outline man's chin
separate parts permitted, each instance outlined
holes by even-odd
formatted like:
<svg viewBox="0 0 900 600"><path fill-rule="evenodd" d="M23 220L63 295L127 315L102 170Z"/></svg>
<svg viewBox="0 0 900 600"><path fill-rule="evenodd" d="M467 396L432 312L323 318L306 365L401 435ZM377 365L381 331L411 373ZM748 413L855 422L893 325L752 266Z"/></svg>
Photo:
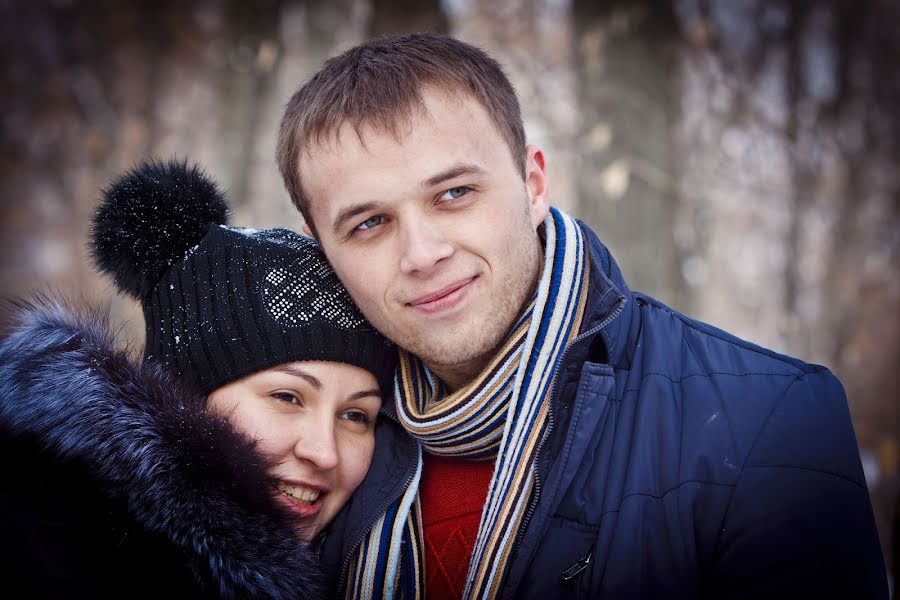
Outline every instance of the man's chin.
<svg viewBox="0 0 900 600"><path fill-rule="evenodd" d="M454 340L445 340L441 343L428 344L419 346L418 351L409 350L424 362L432 372L446 382L467 382L474 378L482 371L493 356L498 343L492 340L480 339L473 340L473 336L454 336ZM499 336L502 343L503 335Z"/></svg>
<svg viewBox="0 0 900 600"><path fill-rule="evenodd" d="M502 345L520 312L511 308L511 304L493 302L494 311L476 302L466 314L453 319L414 319L407 321L402 331L383 332L403 348L423 361L432 372L453 388L460 387L478 375L486 366Z"/></svg>

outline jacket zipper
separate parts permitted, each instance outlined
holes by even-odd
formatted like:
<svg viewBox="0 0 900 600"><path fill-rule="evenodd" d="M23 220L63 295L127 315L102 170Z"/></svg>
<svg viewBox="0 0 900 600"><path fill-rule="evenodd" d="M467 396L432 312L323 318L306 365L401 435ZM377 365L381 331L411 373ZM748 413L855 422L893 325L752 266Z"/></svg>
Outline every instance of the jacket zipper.
<svg viewBox="0 0 900 600"><path fill-rule="evenodd" d="M601 330L621 313L627 301L623 296L618 302L615 309L603 321L586 332L581 333L564 348L557 368L551 380L550 392L548 396L550 403L548 407L548 421L547 426L535 453L535 465L539 464L541 453L545 442L549 437L554 424L553 413L553 407L555 400L556 385L560 369L564 362L570 348L580 341L595 334ZM528 509L517 533L510 557L515 559L527 528L539 501L541 488L539 473L535 468L535 488Z"/></svg>
<svg viewBox="0 0 900 600"><path fill-rule="evenodd" d="M377 520L393 502L399 499L412 482L415 476L416 465L414 460L412 467L408 472L405 482L399 493L389 498L387 502L381 504L378 510L373 513L374 517L363 531L362 535L357 538L343 562L340 575L336 598L344 597L347 580L348 572L351 560ZM403 432L402 426L396 418L390 415L385 414L384 416L398 425Z"/></svg>
<svg viewBox="0 0 900 600"><path fill-rule="evenodd" d="M589 566L593 557L593 548L591 548L585 557L584 557L566 569L561 574L561 579L564 581L571 581Z"/></svg>

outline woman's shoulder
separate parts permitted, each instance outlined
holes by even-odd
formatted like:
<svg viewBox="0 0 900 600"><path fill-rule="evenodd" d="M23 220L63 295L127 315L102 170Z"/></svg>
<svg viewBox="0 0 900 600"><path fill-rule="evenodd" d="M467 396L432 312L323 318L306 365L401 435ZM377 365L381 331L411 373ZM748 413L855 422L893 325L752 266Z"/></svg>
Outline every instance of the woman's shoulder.
<svg viewBox="0 0 900 600"><path fill-rule="evenodd" d="M126 501L111 494L89 466L78 460L61 460L38 439L25 436L12 437L6 430L0 433L0 467L5 475L0 482L0 529L4 533L0 545L0 579L7 588L28 590L33 597L82 597L105 598L121 597L124 589L141 589L137 595L146 597L151 591L196 589L195 579L177 562L174 550L155 540L130 515Z"/></svg>
<svg viewBox="0 0 900 600"><path fill-rule="evenodd" d="M162 563L173 562L195 575L195 582L215 595L286 597L313 597L318 589L318 565L273 497L265 460L256 452L254 442L238 434L224 418L207 412L204 399L180 379L152 364L140 363L116 348L104 316L96 311L74 308L52 299L19 306L7 336L0 342L0 426L4 443L17 446L16 452L3 452L4 457L28 456L17 472L17 480L3 483L3 519L35 521L51 542L61 544L61 562L83 569L78 554L104 553L112 545L122 560L129 560L129 548L144 554L149 547Z"/></svg>

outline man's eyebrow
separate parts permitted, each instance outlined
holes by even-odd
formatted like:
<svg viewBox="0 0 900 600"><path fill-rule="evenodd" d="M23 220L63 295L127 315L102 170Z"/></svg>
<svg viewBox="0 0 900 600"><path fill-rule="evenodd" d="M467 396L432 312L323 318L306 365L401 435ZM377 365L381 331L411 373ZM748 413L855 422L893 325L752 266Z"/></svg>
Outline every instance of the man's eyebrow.
<svg viewBox="0 0 900 600"><path fill-rule="evenodd" d="M378 207L379 203L371 201L345 207L340 210L337 215L332 226L333 233L338 234L345 224L348 221L363 213L374 209Z"/></svg>
<svg viewBox="0 0 900 600"><path fill-rule="evenodd" d="M424 182L423 187L431 187L463 175L471 175L475 174L479 175L485 173L484 169L477 165L470 163L461 163L452 166L434 175Z"/></svg>
<svg viewBox="0 0 900 600"><path fill-rule="evenodd" d="M272 368L272 370L277 371L296 377L306 380L311 385L317 390L321 390L322 384L320 380L312 375L297 367L290 365L280 365Z"/></svg>

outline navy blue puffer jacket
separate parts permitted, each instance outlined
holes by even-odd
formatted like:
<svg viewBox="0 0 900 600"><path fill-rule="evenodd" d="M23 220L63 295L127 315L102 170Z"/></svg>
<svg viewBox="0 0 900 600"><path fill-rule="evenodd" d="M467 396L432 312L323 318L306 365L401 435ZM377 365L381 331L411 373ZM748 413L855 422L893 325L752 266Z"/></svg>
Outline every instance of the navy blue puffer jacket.
<svg viewBox="0 0 900 600"><path fill-rule="evenodd" d="M591 267L588 307L581 334L566 351L555 376L549 431L538 453L538 488L523 532L517 539L501 593L504 598L887 598L886 574L843 387L827 369L774 353L682 315L651 298L630 291L609 252L584 225L590 243ZM350 551L380 509L401 489L412 460L409 441L389 419L383 424L373 467L348 512L335 526L322 551L335 585L340 580L344 553Z"/></svg>

